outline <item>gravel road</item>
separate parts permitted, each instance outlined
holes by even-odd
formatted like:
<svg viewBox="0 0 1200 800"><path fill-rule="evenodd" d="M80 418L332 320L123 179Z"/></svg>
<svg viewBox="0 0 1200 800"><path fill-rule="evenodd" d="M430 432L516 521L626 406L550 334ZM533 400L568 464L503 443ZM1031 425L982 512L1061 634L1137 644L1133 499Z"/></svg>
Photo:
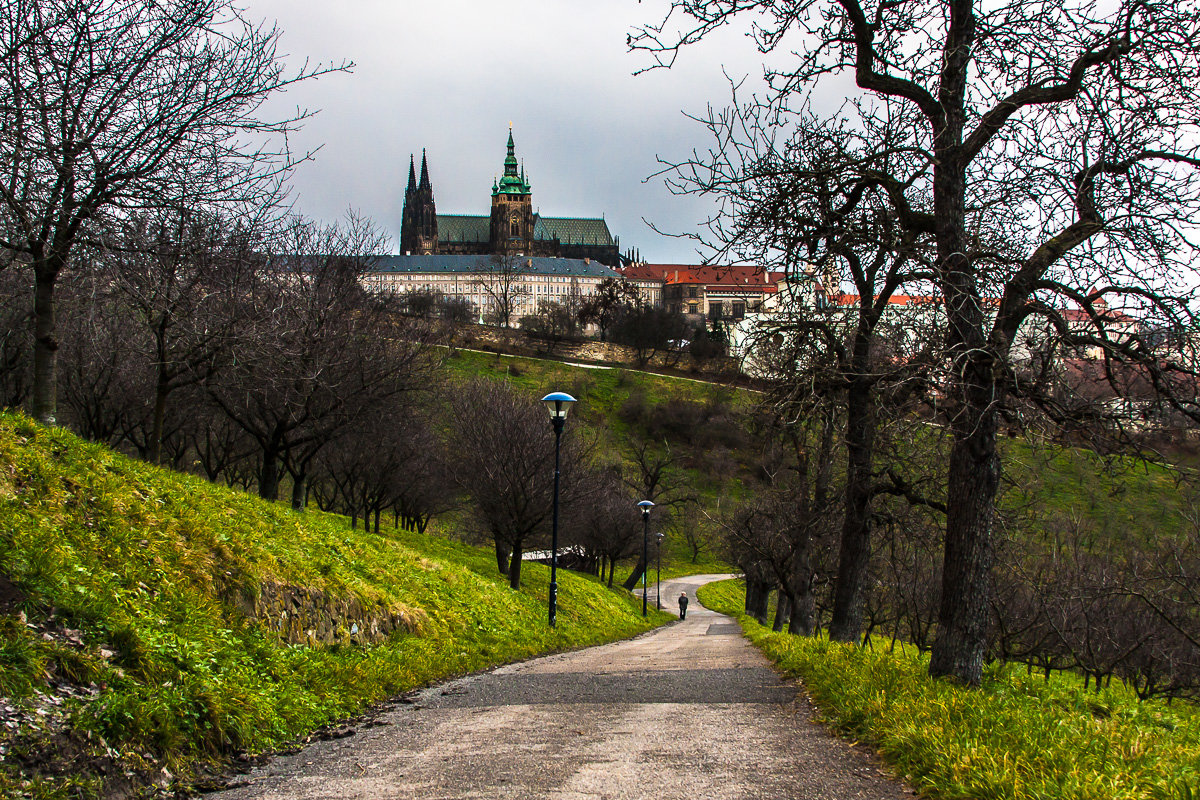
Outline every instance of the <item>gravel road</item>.
<svg viewBox="0 0 1200 800"><path fill-rule="evenodd" d="M209 796L223 800L347 798L560 798L564 800L681 800L770 799L889 800L912 797L912 791L887 776L874 755L831 736L817 723L794 685L781 679L764 658L742 638L736 622L701 607L695 600L695 587L722 576L695 576L663 583L664 606L673 611L680 590L692 597L687 619L631 640L507 666L419 692L348 737L319 742L293 755L279 757L250 773L240 787Z"/></svg>

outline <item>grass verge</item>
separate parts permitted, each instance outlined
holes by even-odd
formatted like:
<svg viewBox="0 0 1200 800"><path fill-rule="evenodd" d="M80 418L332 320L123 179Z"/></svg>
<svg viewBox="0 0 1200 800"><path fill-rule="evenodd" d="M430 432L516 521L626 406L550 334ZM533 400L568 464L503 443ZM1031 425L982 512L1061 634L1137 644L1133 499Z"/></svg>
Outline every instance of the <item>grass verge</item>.
<svg viewBox="0 0 1200 800"><path fill-rule="evenodd" d="M671 618L663 613L644 621L628 593L610 591L587 577L560 572L558 628L545 624L549 570L529 563L522 590L514 593L497 573L493 554L434 536L374 535L349 528L344 518L316 513L302 514L180 474L147 466L17 415L0 415L0 796L36 798L130 796L154 786L180 788L219 771L235 754L269 752L386 698L431 682L538 654L627 637Z"/></svg>
<svg viewBox="0 0 1200 800"><path fill-rule="evenodd" d="M705 606L738 618L748 638L787 674L801 679L828 724L840 733L872 744L922 795L943 800L1190 800L1200 796L1200 710L1184 703L1142 702L1116 683L1099 693L1085 692L1072 675L1057 675L1048 682L1019 670L988 667L982 688L973 690L927 677L927 658L906 647L865 649L819 639L775 633L744 615L744 587L740 581L725 581L701 587L698 598Z"/></svg>

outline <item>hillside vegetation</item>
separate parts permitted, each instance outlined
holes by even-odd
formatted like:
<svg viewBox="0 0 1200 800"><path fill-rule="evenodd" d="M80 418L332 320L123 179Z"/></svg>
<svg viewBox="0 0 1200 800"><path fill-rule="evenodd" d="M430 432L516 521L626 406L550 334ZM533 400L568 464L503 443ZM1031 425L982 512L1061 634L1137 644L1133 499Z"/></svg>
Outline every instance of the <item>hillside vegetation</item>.
<svg viewBox="0 0 1200 800"><path fill-rule="evenodd" d="M630 636L666 618L641 619L628 597L573 574L561 574L557 630L545 623L548 570L531 563L520 593L505 587L490 553L432 536L352 531L343 517L289 510L188 476L157 469L13 414L0 419L0 795L42 797L135 795L148 785L187 784L215 771L232 755L270 750L365 709L369 704L444 677L544 652Z"/></svg>

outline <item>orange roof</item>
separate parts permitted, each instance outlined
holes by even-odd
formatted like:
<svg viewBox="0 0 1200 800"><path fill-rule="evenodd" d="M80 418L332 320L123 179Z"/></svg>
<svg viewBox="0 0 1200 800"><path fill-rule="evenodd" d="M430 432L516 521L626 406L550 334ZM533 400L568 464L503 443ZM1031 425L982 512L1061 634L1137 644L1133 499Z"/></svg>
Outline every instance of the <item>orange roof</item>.
<svg viewBox="0 0 1200 800"><path fill-rule="evenodd" d="M673 264L645 264L635 268L627 268L626 277L630 277L630 270L636 269L638 278L656 277L669 284L701 284L731 286L740 286L765 290L771 279L767 272L761 267L744 265L728 266Z"/></svg>
<svg viewBox="0 0 1200 800"><path fill-rule="evenodd" d="M904 306L913 305L925 305L939 302L938 298L931 296L897 295L893 295L889 298L888 305L895 305ZM856 305L859 301L859 295L845 294L836 294L829 297L830 302L840 305Z"/></svg>

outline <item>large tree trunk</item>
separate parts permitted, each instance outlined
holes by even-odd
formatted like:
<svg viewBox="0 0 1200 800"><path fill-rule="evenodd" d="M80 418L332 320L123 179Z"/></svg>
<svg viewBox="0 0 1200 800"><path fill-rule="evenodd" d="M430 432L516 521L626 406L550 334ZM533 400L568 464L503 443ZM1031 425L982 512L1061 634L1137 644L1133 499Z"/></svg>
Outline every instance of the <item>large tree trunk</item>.
<svg viewBox="0 0 1200 800"><path fill-rule="evenodd" d="M952 403L950 423L954 438L948 466L947 513L939 619L929 667L930 675L953 677L971 686L980 684L987 632L990 571L993 558L992 524L1001 468L996 445L997 421L996 404L1002 401L994 345L985 333L986 319L976 266L971 263L965 231L966 154L961 151L965 118L963 110L967 69L976 24L968 6L966 12L953 14L947 60L939 99L948 113L935 140L934 208L936 223L938 281L946 304L948 343L954 378L950 391Z"/></svg>
<svg viewBox="0 0 1200 800"><path fill-rule="evenodd" d="M848 391L846 439L847 461L844 518L829 635L832 640L857 643L862 627L863 594L871 555L870 507L875 429L874 410L868 386L856 382Z"/></svg>
<svg viewBox="0 0 1200 800"><path fill-rule="evenodd" d="M980 380L969 393L974 406L961 415L966 418L955 422L955 441L950 455L947 503L947 520L938 629L932 650L929 671L932 676L951 676L971 685L978 685L981 679L983 659L986 651L991 568L994 558L993 525L994 501L999 484L1000 464L996 443L997 420L995 412L979 395L983 390Z"/></svg>
<svg viewBox="0 0 1200 800"><path fill-rule="evenodd" d="M34 418L42 424L52 426L56 424L57 376L57 352L59 345L56 335L55 302L55 288L58 271L53 265L39 264L35 269L34 304L34 342L32 408Z"/></svg>

